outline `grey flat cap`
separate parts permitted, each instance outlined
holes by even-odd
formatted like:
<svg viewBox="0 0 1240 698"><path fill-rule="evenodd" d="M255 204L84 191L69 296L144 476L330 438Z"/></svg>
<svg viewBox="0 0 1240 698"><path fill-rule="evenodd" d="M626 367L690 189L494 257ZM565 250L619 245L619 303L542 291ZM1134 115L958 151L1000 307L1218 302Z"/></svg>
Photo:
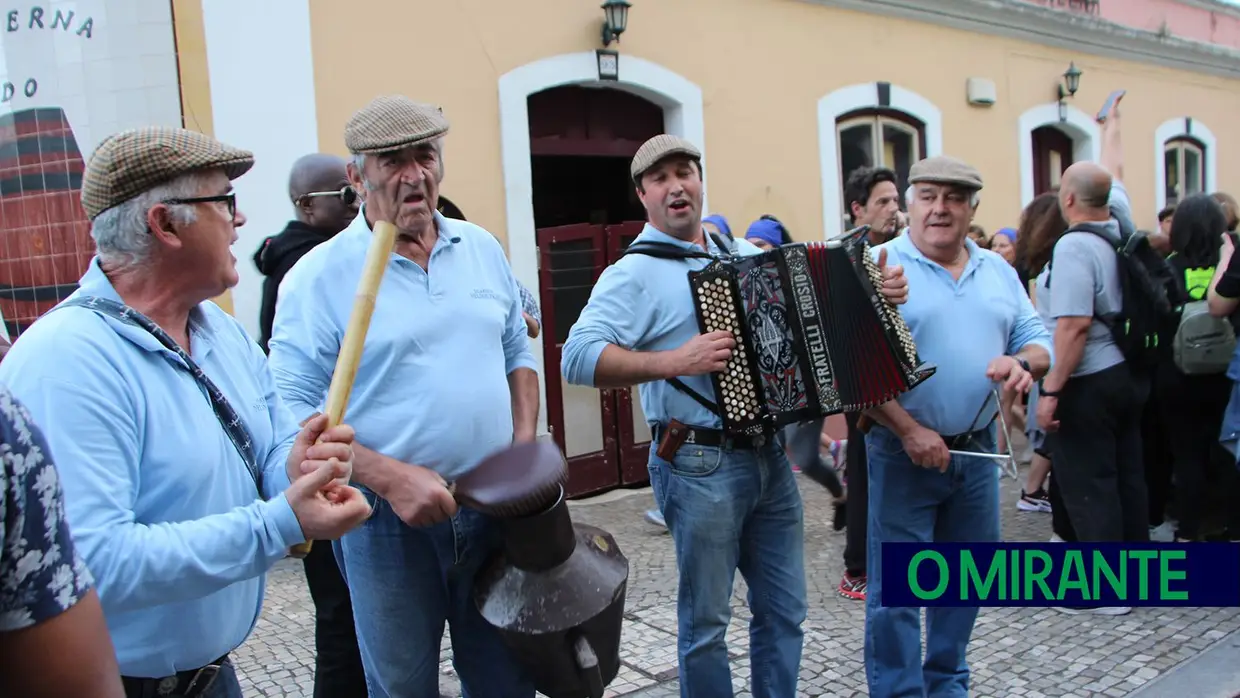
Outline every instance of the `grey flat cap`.
<svg viewBox="0 0 1240 698"><path fill-rule="evenodd" d="M936 156L919 161L910 168L909 183L928 182L955 184L973 190L981 190L983 186L983 181L980 173L977 169L961 160L950 156Z"/></svg>
<svg viewBox="0 0 1240 698"><path fill-rule="evenodd" d="M126 130L107 137L99 144L86 166L83 175L80 195L82 206L89 220L93 221L99 214L158 186L190 172L219 169L231 180L242 176L254 165L254 157L251 152L229 146L201 133L181 128L159 126Z"/></svg>
<svg viewBox="0 0 1240 698"><path fill-rule="evenodd" d="M680 137L668 134L662 134L654 137L645 142L637 151L631 163L631 176L634 182L638 182L643 174L664 159L674 155L683 155L700 162L701 158L701 153L698 148L688 141Z"/></svg>
<svg viewBox="0 0 1240 698"><path fill-rule="evenodd" d="M439 107L416 102L404 96L390 95L378 97L353 115L346 124L344 135L345 145L353 154L372 154L397 150L429 141L448 133L449 124Z"/></svg>

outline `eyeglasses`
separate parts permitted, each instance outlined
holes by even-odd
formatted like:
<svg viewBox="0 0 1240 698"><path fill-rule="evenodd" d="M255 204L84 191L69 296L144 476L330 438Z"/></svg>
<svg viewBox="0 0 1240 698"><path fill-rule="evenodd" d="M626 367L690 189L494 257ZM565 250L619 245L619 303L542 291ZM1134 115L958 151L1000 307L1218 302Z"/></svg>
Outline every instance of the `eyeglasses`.
<svg viewBox="0 0 1240 698"><path fill-rule="evenodd" d="M212 203L221 202L226 203L230 219L235 219L236 215L236 192L231 192L226 194L214 196L184 198L168 199L161 202L167 204L179 204Z"/></svg>
<svg viewBox="0 0 1240 698"><path fill-rule="evenodd" d="M339 197L343 204L347 206L352 205L357 199L357 192L349 185L348 185L337 191L323 191L306 193L300 196L293 202L299 204L306 199L316 197Z"/></svg>

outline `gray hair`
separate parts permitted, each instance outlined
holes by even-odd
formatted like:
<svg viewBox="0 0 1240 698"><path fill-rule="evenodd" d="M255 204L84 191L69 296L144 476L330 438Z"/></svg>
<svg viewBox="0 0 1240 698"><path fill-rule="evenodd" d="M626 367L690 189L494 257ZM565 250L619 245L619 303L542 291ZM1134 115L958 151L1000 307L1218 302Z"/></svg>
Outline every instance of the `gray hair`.
<svg viewBox="0 0 1240 698"><path fill-rule="evenodd" d="M99 214L92 223L91 232L100 260L107 264L122 267L135 266L145 263L149 258L152 238L146 216L151 208L167 199L194 197L200 195L207 181L208 173L191 172L172 181L155 187ZM187 225L196 221L196 213L191 205L174 204L167 207L174 221L181 225Z"/></svg>
<svg viewBox="0 0 1240 698"><path fill-rule="evenodd" d="M372 191L377 188L366 177L364 171L364 166L368 155L364 153L356 153L351 156L350 162L355 169L365 188ZM444 148L444 138L440 136L431 141L431 145L437 151L439 166L438 178L441 183L445 177Z"/></svg>
<svg viewBox="0 0 1240 698"><path fill-rule="evenodd" d="M906 190L904 197L906 207L911 205L914 199L916 184L911 184ZM970 206L975 209L980 203L980 191L975 190L971 192L969 200Z"/></svg>

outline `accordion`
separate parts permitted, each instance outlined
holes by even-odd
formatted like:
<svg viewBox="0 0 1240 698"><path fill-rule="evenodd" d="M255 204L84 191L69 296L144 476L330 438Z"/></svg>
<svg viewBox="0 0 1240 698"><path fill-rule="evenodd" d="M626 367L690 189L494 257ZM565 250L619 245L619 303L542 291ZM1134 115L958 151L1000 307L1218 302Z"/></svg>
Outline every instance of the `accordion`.
<svg viewBox="0 0 1240 698"><path fill-rule="evenodd" d="M935 367L920 360L908 328L895 306L876 292L883 280L862 228L849 232L843 239L823 242L787 244L756 255L718 258L699 271L688 273L700 331L730 331L738 343L724 370L711 376L725 433L757 435L789 424L843 412L856 412L882 404L915 387L934 374Z"/></svg>

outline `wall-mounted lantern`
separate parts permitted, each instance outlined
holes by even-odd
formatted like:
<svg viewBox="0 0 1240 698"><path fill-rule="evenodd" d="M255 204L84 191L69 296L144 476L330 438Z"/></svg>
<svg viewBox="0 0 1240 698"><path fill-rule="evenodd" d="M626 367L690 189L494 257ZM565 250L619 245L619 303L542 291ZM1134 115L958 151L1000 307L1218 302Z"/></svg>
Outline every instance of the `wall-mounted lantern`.
<svg viewBox="0 0 1240 698"><path fill-rule="evenodd" d="M626 30L628 13L631 3L626 0L606 0L601 6L604 12L604 21L602 27L602 42L604 47L610 46L613 41L618 42L621 35Z"/></svg>
<svg viewBox="0 0 1240 698"><path fill-rule="evenodd" d="M619 55L617 51L606 48L613 42L619 42L620 35L626 30L628 11L632 4L626 0L606 0L601 6L604 12L604 19L601 31L601 37L604 48L596 49L596 55L599 80L614 81L618 80L618 69Z"/></svg>
<svg viewBox="0 0 1240 698"><path fill-rule="evenodd" d="M1082 73L1075 65L1073 61L1063 75L1063 81L1057 84L1058 108L1058 114L1060 122L1066 122L1067 118L1067 109L1066 98L1074 96L1079 88L1079 84Z"/></svg>

